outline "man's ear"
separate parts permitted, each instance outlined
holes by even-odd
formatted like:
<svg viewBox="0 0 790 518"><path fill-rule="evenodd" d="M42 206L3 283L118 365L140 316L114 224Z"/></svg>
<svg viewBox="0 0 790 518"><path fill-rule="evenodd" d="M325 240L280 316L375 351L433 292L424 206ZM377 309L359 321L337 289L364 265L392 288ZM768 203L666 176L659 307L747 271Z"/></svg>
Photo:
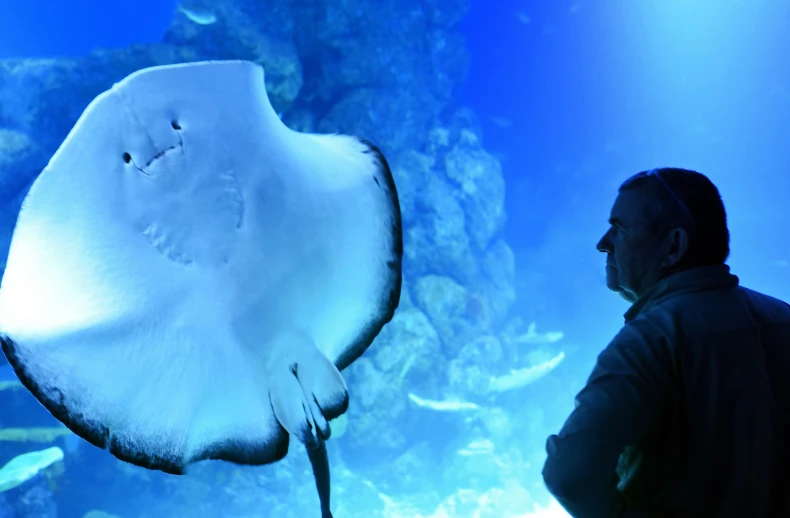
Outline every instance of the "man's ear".
<svg viewBox="0 0 790 518"><path fill-rule="evenodd" d="M684 228L675 228L669 232L665 240L665 257L663 266L667 268L671 268L678 264L687 254L689 243L689 234Z"/></svg>

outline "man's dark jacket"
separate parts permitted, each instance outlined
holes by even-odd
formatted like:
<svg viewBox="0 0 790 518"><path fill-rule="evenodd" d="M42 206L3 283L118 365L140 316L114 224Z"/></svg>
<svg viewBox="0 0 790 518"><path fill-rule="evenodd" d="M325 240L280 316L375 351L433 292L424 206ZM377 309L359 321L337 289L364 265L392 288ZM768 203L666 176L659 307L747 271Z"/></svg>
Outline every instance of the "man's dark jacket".
<svg viewBox="0 0 790 518"><path fill-rule="evenodd" d="M625 315L625 325L599 357L586 386L576 397L576 407L558 434L549 437L543 475L547 487L574 518L654 517L659 518L790 518L790 306L782 301L743 287L725 264L693 269L667 277L636 301Z"/></svg>

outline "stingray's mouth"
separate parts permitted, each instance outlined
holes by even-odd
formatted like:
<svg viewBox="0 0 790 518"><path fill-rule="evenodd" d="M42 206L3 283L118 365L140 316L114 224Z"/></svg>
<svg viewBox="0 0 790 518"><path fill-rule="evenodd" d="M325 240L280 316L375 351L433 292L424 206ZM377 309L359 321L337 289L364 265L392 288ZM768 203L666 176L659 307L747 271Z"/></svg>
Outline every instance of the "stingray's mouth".
<svg viewBox="0 0 790 518"><path fill-rule="evenodd" d="M171 126L178 136L179 142L176 144L159 151L148 160L142 167L133 159L132 155L128 152L123 152L123 159L126 164L130 164L130 163L142 173L148 176L152 175L147 171L156 161L166 157L174 152L183 151L183 138L180 132L182 128L176 120L171 121Z"/></svg>
<svg viewBox="0 0 790 518"><path fill-rule="evenodd" d="M181 150L181 144L177 144L179 145L172 146L163 150L159 152L155 155L145 164L145 169L151 166L153 162L163 157L167 154L175 150Z"/></svg>

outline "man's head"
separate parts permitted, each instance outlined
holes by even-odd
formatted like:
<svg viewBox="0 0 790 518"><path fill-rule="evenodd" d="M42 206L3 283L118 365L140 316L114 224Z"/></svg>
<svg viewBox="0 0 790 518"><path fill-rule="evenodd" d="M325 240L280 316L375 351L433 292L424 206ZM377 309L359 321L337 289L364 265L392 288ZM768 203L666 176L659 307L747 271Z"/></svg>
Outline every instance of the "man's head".
<svg viewBox="0 0 790 518"><path fill-rule="evenodd" d="M680 271L696 267L724 263L729 254L729 234L725 209L719 191L707 177L695 171L676 168L662 168L641 172L628 179L621 185L610 215L610 227L598 243L596 249L607 254L606 278L608 287L632 302L664 277Z"/></svg>

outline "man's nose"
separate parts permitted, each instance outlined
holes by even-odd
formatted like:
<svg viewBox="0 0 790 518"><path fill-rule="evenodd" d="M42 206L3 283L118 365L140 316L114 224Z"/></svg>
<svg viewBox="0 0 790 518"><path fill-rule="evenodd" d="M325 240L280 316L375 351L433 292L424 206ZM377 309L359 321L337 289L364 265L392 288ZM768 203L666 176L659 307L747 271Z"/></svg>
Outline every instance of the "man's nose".
<svg viewBox="0 0 790 518"><path fill-rule="evenodd" d="M608 232L602 236L602 237L596 245L596 250L600 252L607 253L611 253L611 248L610 243L608 237Z"/></svg>

